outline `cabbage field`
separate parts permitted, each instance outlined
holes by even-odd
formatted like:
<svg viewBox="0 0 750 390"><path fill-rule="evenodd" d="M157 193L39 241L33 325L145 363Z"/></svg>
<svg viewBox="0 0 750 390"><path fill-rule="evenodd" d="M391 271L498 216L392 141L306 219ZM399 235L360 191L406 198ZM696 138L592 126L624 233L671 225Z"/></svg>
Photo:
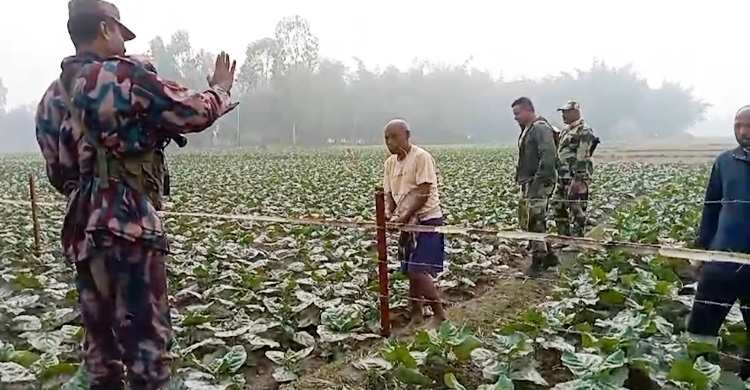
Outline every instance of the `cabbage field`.
<svg viewBox="0 0 750 390"><path fill-rule="evenodd" d="M457 317L437 331L420 331L412 337L383 340L379 335L378 290L375 232L369 229L295 225L166 215L165 221L172 243L168 267L175 341L175 377L190 389L330 388L335 389L618 389L622 388L707 389L746 389L736 374L738 349L747 342L743 322L736 307L717 340L685 334L685 317L691 303L692 281L686 264L678 260L594 251L572 254L557 277L545 282L543 303L525 306L517 317L499 318L495 329L471 329ZM177 154L170 158L173 187L167 210L177 212L319 218L359 221L374 221L374 198L386 153L379 149L358 149L355 163L347 162L343 150L254 150ZM0 389L86 389L87 375L79 368L81 331L73 271L58 257L63 205L40 207L43 254L34 255L30 207L0 203ZM597 222L595 238L683 246L690 244L698 223L708 166L617 162L598 164L590 214ZM508 148L430 148L438 163L441 195L448 224L495 229L516 229L517 190L512 178L516 154ZM525 263L525 243L473 236L448 236L447 266L438 283L449 301L466 302L489 291L486 287L517 278ZM28 174L36 175L40 202L62 202L47 183L39 156L0 156L0 200L28 200ZM391 303L396 328L404 321L407 285L394 260L396 247L391 245ZM356 379L305 380L333 366L356 372Z"/></svg>

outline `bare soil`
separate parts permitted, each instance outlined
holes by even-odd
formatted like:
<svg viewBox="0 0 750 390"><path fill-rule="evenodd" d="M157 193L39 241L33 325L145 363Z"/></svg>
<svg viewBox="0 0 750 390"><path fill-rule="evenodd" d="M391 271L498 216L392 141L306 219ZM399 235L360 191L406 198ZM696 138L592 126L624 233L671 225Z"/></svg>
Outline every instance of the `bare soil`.
<svg viewBox="0 0 750 390"><path fill-rule="evenodd" d="M692 140L685 140L661 141L625 144L609 147L604 147L597 150L595 160L602 162L637 162L658 164L671 163L701 164L710 162L721 153L736 146L731 140L707 140L696 139Z"/></svg>
<svg viewBox="0 0 750 390"><path fill-rule="evenodd" d="M498 327L505 321L544 301L551 285L546 282L509 278L485 279L474 292L476 297L448 308L449 319L458 324L466 324L479 335L487 334ZM305 375L301 380L284 388L288 390L319 390L335 388L344 384L351 389L366 389L367 375L350 365L360 358L376 352L379 343L359 351L355 356L347 357L346 361L323 366L320 370ZM542 362L550 362L549 367L544 367L542 372L550 377L559 377L565 381L567 371L559 365L559 356L547 358L542 357ZM471 373L472 368L467 366L464 372L460 373L459 379L466 378L468 384L481 378L481 373ZM397 331L404 321L398 313L394 319L395 331ZM522 269L526 262L517 265ZM511 272L517 272L514 266ZM565 371L561 375L560 370Z"/></svg>

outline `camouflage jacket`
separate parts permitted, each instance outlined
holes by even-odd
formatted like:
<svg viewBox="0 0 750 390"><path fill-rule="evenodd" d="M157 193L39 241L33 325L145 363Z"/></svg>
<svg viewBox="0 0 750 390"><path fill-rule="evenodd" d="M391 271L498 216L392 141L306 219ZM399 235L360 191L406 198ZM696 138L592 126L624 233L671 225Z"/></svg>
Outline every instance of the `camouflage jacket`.
<svg viewBox="0 0 750 390"><path fill-rule="evenodd" d="M596 138L591 128L581 119L569 125L561 132L559 145L557 165L558 175L560 179L589 179L593 173L593 165L591 159L591 148Z"/></svg>
<svg viewBox="0 0 750 390"><path fill-rule="evenodd" d="M153 152L167 135L203 131L232 107L227 90L216 86L202 93L196 93L174 83L160 79L150 64L125 56L102 59L91 53L65 58L62 64L62 79L71 80L70 95L73 104L82 115L87 132L86 136L74 128L66 103L60 79L54 81L44 95L38 107L36 117L36 134L38 143L46 162L46 170L50 182L57 191L67 196L68 200L62 234L63 251L70 261L80 261L87 258L90 251L108 237L115 236L167 251L166 236L156 208L146 195L112 177L105 186L93 172L96 161L96 142L116 159Z"/></svg>
<svg viewBox="0 0 750 390"><path fill-rule="evenodd" d="M554 131L551 125L543 118L539 116L530 126L523 128L519 140L519 153L516 176L516 180L520 184L535 182L542 185L554 185L556 178L555 164L556 160L556 152Z"/></svg>

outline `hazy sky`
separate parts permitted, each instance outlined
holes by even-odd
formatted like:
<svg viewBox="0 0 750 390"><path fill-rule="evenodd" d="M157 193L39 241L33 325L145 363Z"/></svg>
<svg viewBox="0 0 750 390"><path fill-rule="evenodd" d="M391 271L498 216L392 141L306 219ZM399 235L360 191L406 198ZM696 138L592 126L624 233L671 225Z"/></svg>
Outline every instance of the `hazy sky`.
<svg viewBox="0 0 750 390"><path fill-rule="evenodd" d="M750 1L603 0L443 1L403 0L351 1L335 0L252 0L120 0L115 3L120 7L123 21L139 36L127 46L130 53L146 52L150 39L159 34L167 38L177 29L188 29L195 47L215 52L225 50L242 61L246 45L257 38L272 36L275 23L285 15L298 14L310 20L313 31L320 39L322 55L344 60L357 56L370 65L394 64L403 67L410 65L415 58L454 63L473 57L473 64L509 78L534 77L588 67L595 58L616 65L630 63L656 87L665 79L694 87L695 93L715 106L708 115L731 116L737 107L750 103L750 94L743 88L750 84L746 61L747 17L750 13ZM24 2L3 1L0 17L0 75L9 91L10 105L36 103L49 83L58 76L60 59L73 52L66 30L67 0L28 0Z"/></svg>

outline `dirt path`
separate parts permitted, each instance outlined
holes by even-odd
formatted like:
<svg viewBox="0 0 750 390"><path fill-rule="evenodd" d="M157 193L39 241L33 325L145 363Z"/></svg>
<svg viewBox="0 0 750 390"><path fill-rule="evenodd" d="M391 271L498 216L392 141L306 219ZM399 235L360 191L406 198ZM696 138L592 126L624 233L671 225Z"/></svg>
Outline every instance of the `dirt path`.
<svg viewBox="0 0 750 390"><path fill-rule="evenodd" d="M679 147L675 145L662 145L661 147L653 145L635 145L627 147L619 147L604 148L596 152L595 160L601 162L634 162L658 164L673 163L701 164L711 162L721 153L733 147L731 143L703 144L686 145Z"/></svg>
<svg viewBox="0 0 750 390"><path fill-rule="evenodd" d="M477 293L478 297L453 306L448 310L450 320L457 324L465 324L474 330L478 335L487 334L498 327L506 320L514 317L529 308L545 300L546 293L551 286L547 282L532 280L526 280L522 278L503 277L487 284ZM367 390L366 374L350 365L355 361L367 355L376 353L381 344L379 343L350 355L345 362L331 364L323 367L316 372L305 376L296 383L281 388L285 390L316 390L335 389L343 385L352 390Z"/></svg>

